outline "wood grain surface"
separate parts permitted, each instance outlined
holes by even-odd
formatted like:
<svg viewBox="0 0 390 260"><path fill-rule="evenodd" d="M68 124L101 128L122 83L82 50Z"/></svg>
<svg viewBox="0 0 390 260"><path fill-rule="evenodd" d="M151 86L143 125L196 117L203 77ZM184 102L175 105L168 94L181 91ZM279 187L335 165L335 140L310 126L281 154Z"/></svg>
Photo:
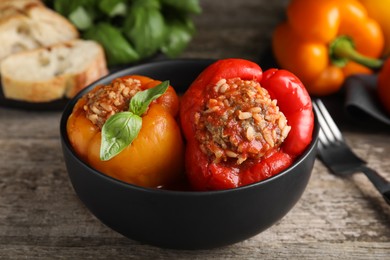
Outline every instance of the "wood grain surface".
<svg viewBox="0 0 390 260"><path fill-rule="evenodd" d="M30 111L0 107L0 259L276 259L390 259L390 208L363 175L358 174L346 179L335 177L317 160L308 186L302 198L287 216L263 233L237 244L212 250L191 251L169 250L141 244L123 237L100 223L77 198L68 179L60 146L59 129L60 111ZM182 57L189 58L214 58L241 57L257 61L262 65L264 53L268 51L273 28L284 17L284 9L288 1L235 0L215 1L202 0L203 14L195 18L198 33ZM353 123L342 118L340 122L347 141L357 154L366 160L370 165L390 180L390 128L380 124ZM337 110L338 116L342 113Z"/></svg>

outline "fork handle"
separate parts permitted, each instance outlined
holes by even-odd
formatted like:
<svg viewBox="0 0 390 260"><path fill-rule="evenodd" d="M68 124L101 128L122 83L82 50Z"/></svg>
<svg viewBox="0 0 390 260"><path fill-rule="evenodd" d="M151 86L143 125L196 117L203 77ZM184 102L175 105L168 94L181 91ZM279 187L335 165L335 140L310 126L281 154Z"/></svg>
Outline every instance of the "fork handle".
<svg viewBox="0 0 390 260"><path fill-rule="evenodd" d="M361 170L373 184L376 188L382 195L388 204L390 205L390 182L388 181L377 172L374 170L364 165L365 166L361 166Z"/></svg>

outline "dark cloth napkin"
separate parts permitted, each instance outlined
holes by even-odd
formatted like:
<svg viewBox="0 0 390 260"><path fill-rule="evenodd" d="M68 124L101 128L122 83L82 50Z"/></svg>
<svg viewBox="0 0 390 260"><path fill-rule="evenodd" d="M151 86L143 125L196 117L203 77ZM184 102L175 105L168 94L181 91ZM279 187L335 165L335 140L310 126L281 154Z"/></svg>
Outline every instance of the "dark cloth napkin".
<svg viewBox="0 0 390 260"><path fill-rule="evenodd" d="M390 116L386 113L382 107L377 95L376 91L377 77L376 75L353 75L348 78L344 83L345 97L344 107L347 115L348 116L355 120L361 120L370 117L375 119L385 124L390 125Z"/></svg>

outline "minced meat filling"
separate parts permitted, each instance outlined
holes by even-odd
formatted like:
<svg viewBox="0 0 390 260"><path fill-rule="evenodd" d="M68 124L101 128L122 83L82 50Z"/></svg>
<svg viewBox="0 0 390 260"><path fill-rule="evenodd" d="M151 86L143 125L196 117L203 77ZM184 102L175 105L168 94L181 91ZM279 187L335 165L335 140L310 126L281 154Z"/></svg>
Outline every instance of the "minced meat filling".
<svg viewBox="0 0 390 260"><path fill-rule="evenodd" d="M195 115L196 133L196 138L200 143L202 151L206 154L214 157L215 162L235 160L238 165L250 158L260 158L270 150L279 147L287 136L291 127L287 125L287 120L283 113L280 111L276 100L271 100L267 90L261 87L257 81L242 80L238 78L232 79L221 79L216 85L211 87L205 105L204 110Z"/></svg>
<svg viewBox="0 0 390 260"><path fill-rule="evenodd" d="M94 124L101 128L109 117L119 112L128 110L129 106L129 101L137 92L141 91L141 83L139 80L131 78L123 79L119 78L114 80L111 84L104 86L99 87L96 91L89 92L87 95L87 101L83 108L84 108L87 118Z"/></svg>

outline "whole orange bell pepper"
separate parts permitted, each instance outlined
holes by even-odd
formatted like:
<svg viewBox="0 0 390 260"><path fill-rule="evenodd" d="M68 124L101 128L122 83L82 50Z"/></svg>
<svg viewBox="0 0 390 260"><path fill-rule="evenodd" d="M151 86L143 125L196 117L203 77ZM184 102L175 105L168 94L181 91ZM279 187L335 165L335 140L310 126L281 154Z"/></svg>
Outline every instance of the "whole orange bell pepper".
<svg viewBox="0 0 390 260"><path fill-rule="evenodd" d="M364 6L365 7L367 11L369 16L376 20L380 25L384 34L385 41L384 56L390 56L390 24L389 20L390 12L390 0L359 0Z"/></svg>
<svg viewBox="0 0 390 260"><path fill-rule="evenodd" d="M169 85L165 93L151 103L146 111L142 116L142 126L136 138L118 154L108 160L101 160L102 129L111 116L127 109L131 96L140 91L153 88L162 82L146 77L134 75L115 79L111 84L104 86L98 86L81 98L76 104L67 122L67 131L70 142L78 156L93 168L121 181L145 187L155 187L168 186L180 180L184 171L184 146L180 129L176 119L179 109L179 99L173 88ZM130 79L138 82L139 89L130 89L123 101L121 94L124 90L114 91L113 87L125 84ZM113 100L119 96L118 101L110 101L104 105L108 97ZM108 120L102 122L101 119Z"/></svg>
<svg viewBox="0 0 390 260"><path fill-rule="evenodd" d="M287 21L279 25L274 32L272 43L273 50L276 60L281 67L290 71L299 77L306 87L309 93L313 95L326 95L337 92L347 76L357 73L372 73L370 68L379 68L383 64L365 57L379 58L384 50L384 37L379 24L368 16L366 10L358 0L318 0L314 1L302 0L292 0L287 8Z"/></svg>

